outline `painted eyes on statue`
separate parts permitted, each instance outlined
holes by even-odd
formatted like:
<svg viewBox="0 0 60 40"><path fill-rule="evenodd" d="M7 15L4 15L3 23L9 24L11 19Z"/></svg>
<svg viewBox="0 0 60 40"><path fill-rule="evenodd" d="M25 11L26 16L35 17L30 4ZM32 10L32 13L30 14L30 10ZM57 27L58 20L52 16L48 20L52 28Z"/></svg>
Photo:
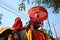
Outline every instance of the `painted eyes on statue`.
<svg viewBox="0 0 60 40"><path fill-rule="evenodd" d="M39 8L34 8L36 9L32 9L32 11L39 10L41 9Z"/></svg>
<svg viewBox="0 0 60 40"><path fill-rule="evenodd" d="M42 24L43 26L43 22L37 21L36 24Z"/></svg>
<svg viewBox="0 0 60 40"><path fill-rule="evenodd" d="M41 22L37 22L37 24L41 24Z"/></svg>

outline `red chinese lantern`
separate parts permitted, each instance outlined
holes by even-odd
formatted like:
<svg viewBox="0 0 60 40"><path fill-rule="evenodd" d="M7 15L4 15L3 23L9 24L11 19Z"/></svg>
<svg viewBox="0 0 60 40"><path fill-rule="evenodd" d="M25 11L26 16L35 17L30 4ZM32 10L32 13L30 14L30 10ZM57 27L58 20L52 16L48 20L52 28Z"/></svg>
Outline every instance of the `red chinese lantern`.
<svg viewBox="0 0 60 40"><path fill-rule="evenodd" d="M37 19L41 21L46 20L48 17L48 13L46 9L44 7L40 6L36 6L32 7L30 10L29 8L28 14L30 18L30 20Z"/></svg>

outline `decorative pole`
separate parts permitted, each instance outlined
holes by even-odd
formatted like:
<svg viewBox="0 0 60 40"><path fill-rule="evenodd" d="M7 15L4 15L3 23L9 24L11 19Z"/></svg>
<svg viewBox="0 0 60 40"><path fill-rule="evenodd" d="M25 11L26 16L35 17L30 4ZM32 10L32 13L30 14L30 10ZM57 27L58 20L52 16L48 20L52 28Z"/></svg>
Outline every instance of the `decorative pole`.
<svg viewBox="0 0 60 40"><path fill-rule="evenodd" d="M47 34L49 34L48 23L46 21L46 24Z"/></svg>
<svg viewBox="0 0 60 40"><path fill-rule="evenodd" d="M49 19L47 19L48 25L50 29L49 30L49 36L50 34L52 38L53 37L52 33L50 24Z"/></svg>
<svg viewBox="0 0 60 40"><path fill-rule="evenodd" d="M56 40L58 40L58 36L57 33L54 22L52 28L53 26L54 30L56 35Z"/></svg>

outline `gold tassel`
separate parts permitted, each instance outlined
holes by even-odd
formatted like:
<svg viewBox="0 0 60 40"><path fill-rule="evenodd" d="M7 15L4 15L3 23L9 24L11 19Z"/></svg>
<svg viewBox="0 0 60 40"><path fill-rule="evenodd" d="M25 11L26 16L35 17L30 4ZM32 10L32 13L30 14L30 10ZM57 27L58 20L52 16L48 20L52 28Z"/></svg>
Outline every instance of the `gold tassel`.
<svg viewBox="0 0 60 40"><path fill-rule="evenodd" d="M11 33L8 37L8 40L13 40Z"/></svg>

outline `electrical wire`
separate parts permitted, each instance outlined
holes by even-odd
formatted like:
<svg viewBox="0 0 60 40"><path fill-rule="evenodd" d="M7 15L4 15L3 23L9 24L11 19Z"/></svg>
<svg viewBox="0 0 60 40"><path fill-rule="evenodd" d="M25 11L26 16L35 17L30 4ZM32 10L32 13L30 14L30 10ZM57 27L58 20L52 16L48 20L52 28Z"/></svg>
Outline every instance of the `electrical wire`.
<svg viewBox="0 0 60 40"><path fill-rule="evenodd" d="M0 5L0 7L16 15L20 16L20 15L4 7ZM22 16L23 18L27 20L27 19Z"/></svg>
<svg viewBox="0 0 60 40"><path fill-rule="evenodd" d="M20 13L12 9L12 7L9 6L9 7L8 7L7 2L4 1L5 2L4 4L5 4L4 6L5 6L13 10L14 11L18 13ZM26 19L28 18L24 15L23 16L26 17ZM21 13L20 15L22 15ZM7 6L6 5L7 5Z"/></svg>
<svg viewBox="0 0 60 40"><path fill-rule="evenodd" d="M20 16L21 15L22 15L23 18L27 20L29 19L25 18L26 16L21 14L20 15L16 13L19 13L16 11L14 12L8 9L7 8L9 7L5 8L6 7L6 6L5 5L7 4L4 5L5 7L3 7L3 8L15 14ZM1 1L0 0L0 2L1 2ZM11 8L10 7L10 9L11 9Z"/></svg>

